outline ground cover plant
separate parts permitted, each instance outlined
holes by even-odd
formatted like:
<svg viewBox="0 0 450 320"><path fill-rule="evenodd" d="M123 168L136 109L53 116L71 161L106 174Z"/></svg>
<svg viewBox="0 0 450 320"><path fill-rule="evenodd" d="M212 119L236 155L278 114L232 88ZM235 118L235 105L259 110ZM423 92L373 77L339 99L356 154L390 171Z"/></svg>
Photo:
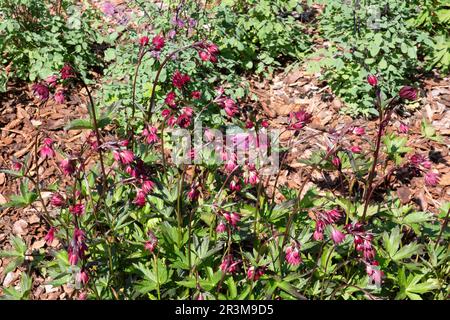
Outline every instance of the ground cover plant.
<svg viewBox="0 0 450 320"><path fill-rule="evenodd" d="M250 72L269 75L289 61L299 60L306 51L314 52L308 34L303 32L306 20L294 17L309 10L307 5L291 1L258 1L206 3L192 1L147 3L133 2L130 13L108 2L99 5L104 16L121 21L106 37L110 46L103 49L105 66L101 78L93 79L86 64L70 58L47 65L50 71L37 77L30 88L38 107L54 103L60 105L73 97L85 96L88 116L63 124L69 140L59 140L54 132L39 126L32 134L27 152L0 168L20 190L1 205L2 210L34 210L45 230L41 246L29 248L21 236L8 235L9 248L1 251L5 274L21 269L19 284L3 287L3 299L28 299L33 296L33 276L43 276L50 287L70 287L72 299L194 299L201 300L270 299L301 300L324 299L369 300L388 299L449 299L449 265L448 255L450 201L439 199L440 206L432 213L397 195L415 180L428 188L436 188L444 178L438 170L444 159L425 148L415 148L408 144L412 130L404 118L408 105L420 102L421 84L405 73L416 74L420 62L416 54L423 40L403 29L364 34L364 41L348 36L342 43L351 41L375 60L361 65L346 53L333 60L343 69L324 69L333 91L345 97L350 115L372 114L377 120L357 119L319 129L315 123L316 115L302 107L291 110L277 124L252 104L251 83L243 78ZM289 170L292 155L299 169L297 189L281 182L281 170ZM444 146L446 140L426 120L422 120L422 139ZM294 149L318 138L324 143L298 159ZM325 24L336 17L333 10L340 10L330 1L323 16ZM400 33L407 49L387 44L388 31L394 39ZM381 35L386 43L383 53L369 44ZM51 180L39 168L56 166L57 178ZM390 13L403 20L402 5L389 7ZM329 36L342 29L331 23L326 26ZM233 28L229 20L237 20L244 30ZM350 90L344 92L332 84L338 82ZM393 68L380 67L383 60ZM342 15L345 24L350 16ZM22 68L27 62L16 62Z"/></svg>

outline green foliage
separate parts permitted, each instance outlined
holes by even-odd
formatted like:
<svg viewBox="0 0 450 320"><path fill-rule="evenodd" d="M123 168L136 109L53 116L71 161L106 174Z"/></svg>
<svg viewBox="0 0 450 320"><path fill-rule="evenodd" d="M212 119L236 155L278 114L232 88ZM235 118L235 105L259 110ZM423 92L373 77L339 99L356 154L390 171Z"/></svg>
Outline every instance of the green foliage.
<svg viewBox="0 0 450 320"><path fill-rule="evenodd" d="M89 68L100 65L98 46L105 43L105 39L100 32L102 23L97 13L91 9L82 9L68 1L63 1L63 6L60 14L55 13L56 5L44 0L0 0L0 50L2 54L0 58L0 65L3 69L8 67L9 71L1 71L0 76L0 91L6 90L6 84L9 79L19 79L33 82L40 79L44 79L60 68L68 61L85 76Z"/></svg>
<svg viewBox="0 0 450 320"><path fill-rule="evenodd" d="M372 87L366 82L367 74L379 74L379 84L384 94L388 96L394 96L400 87L406 83L410 85L418 71L423 65L418 56L418 48L426 45L433 46L427 34L411 27L407 22L414 13L413 6L409 1L382 1L375 4L367 5L363 2L353 2L338 0L329 1L321 18L321 35L330 42L328 48L317 52L312 56L324 56L319 62L310 62L310 71L317 71L323 67L323 78L327 80L332 90L343 99L346 105L342 111L353 116L361 115L368 116L377 114L371 94ZM355 3L360 3L359 8Z"/></svg>

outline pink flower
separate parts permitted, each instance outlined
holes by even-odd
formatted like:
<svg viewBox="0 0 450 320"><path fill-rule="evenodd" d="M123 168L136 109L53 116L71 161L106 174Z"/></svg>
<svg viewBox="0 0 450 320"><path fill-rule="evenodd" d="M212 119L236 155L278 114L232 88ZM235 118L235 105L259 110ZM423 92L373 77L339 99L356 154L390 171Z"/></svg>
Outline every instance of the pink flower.
<svg viewBox="0 0 450 320"><path fill-rule="evenodd" d="M331 209L333 210L328 211L325 213L326 219L328 223L333 223L340 219L340 218L342 215L340 211L336 209Z"/></svg>
<svg viewBox="0 0 450 320"><path fill-rule="evenodd" d="M365 133L365 129L361 127L355 127L353 130L353 134L358 135L364 135Z"/></svg>
<svg viewBox="0 0 450 320"><path fill-rule="evenodd" d="M44 238L45 242L46 240L47 245L51 245L54 240L55 236L55 230L57 230L53 227L51 227L48 232Z"/></svg>
<svg viewBox="0 0 450 320"><path fill-rule="evenodd" d="M158 243L158 240L152 231L149 231L148 234L150 239L147 241L146 241L144 246L145 250L147 250L151 253L154 251Z"/></svg>
<svg viewBox="0 0 450 320"><path fill-rule="evenodd" d="M191 118L188 114L184 113L180 115L176 121L176 122L180 127L184 128L188 128L191 124Z"/></svg>
<svg viewBox="0 0 450 320"><path fill-rule="evenodd" d="M239 182L240 181L232 180L230 183L229 188L232 192L233 191L239 192L241 190L241 186Z"/></svg>
<svg viewBox="0 0 450 320"><path fill-rule="evenodd" d="M225 212L224 211L223 216L227 222L231 224L234 227L236 227L237 223L239 222L241 218L239 214L235 212L231 213L227 212Z"/></svg>
<svg viewBox="0 0 450 320"><path fill-rule="evenodd" d="M367 264L366 267L366 272L372 284L374 284L378 287L381 285L382 279L384 275L384 272L379 269L379 264L377 261L373 261L371 264Z"/></svg>
<svg viewBox="0 0 450 320"><path fill-rule="evenodd" d="M142 186L141 190L146 194L150 193L154 188L155 184L150 180L145 180L142 185Z"/></svg>
<svg viewBox="0 0 450 320"><path fill-rule="evenodd" d="M62 195L58 193L54 193L51 198L50 202L53 206L57 207L61 207L65 206L65 200L62 196Z"/></svg>
<svg viewBox="0 0 450 320"><path fill-rule="evenodd" d="M50 88L51 87L55 87L57 83L58 77L57 75L50 75L52 76L48 76L45 81L46 81Z"/></svg>
<svg viewBox="0 0 450 320"><path fill-rule="evenodd" d="M225 99L224 104L224 109L226 113L229 117L233 117L238 111L238 110L235 103L232 99Z"/></svg>
<svg viewBox="0 0 450 320"><path fill-rule="evenodd" d="M142 36L139 40L140 47L141 46L143 47L148 45L149 41L149 40L148 36Z"/></svg>
<svg viewBox="0 0 450 320"><path fill-rule="evenodd" d="M332 164L337 168L339 169L341 165L341 162L338 156L334 156L332 160Z"/></svg>
<svg viewBox="0 0 450 320"><path fill-rule="evenodd" d="M144 207L146 203L146 193L141 190L139 190L136 195L135 200L134 198L133 203L139 207Z"/></svg>
<svg viewBox="0 0 450 320"><path fill-rule="evenodd" d="M188 197L190 201L196 201L198 198L200 193L199 192L197 188L198 187L192 186L190 190L187 195L187 197Z"/></svg>
<svg viewBox="0 0 450 320"><path fill-rule="evenodd" d="M407 100L416 100L417 98L417 90L409 86L404 86L404 87L400 89L399 94L400 98Z"/></svg>
<svg viewBox="0 0 450 320"><path fill-rule="evenodd" d="M173 75L172 80L173 85L177 88L180 89L188 82L190 81L190 77L188 75L184 74L183 74L178 70L176 70Z"/></svg>
<svg viewBox="0 0 450 320"><path fill-rule="evenodd" d="M79 300L83 301L87 299L87 294L84 292L80 292L78 297L78 301Z"/></svg>
<svg viewBox="0 0 450 320"><path fill-rule="evenodd" d="M203 50L199 50L199 56L202 61L206 61L205 62L210 60L211 54L208 52Z"/></svg>
<svg viewBox="0 0 450 320"><path fill-rule="evenodd" d="M225 273L233 273L237 271L237 268L240 262L239 260L234 260L233 256L231 255L227 255L222 262L220 266L220 270Z"/></svg>
<svg viewBox="0 0 450 320"><path fill-rule="evenodd" d="M113 153L114 159L119 162L125 165L132 163L134 160L134 154L132 151L128 150L114 150Z"/></svg>
<svg viewBox="0 0 450 320"><path fill-rule="evenodd" d="M172 116L168 118L167 121L168 126L172 127L177 123L179 119L178 119L173 116ZM190 123L190 119L186 117L184 119L180 119L180 123L183 125L186 125L186 123L189 119L189 125Z"/></svg>
<svg viewBox="0 0 450 320"><path fill-rule="evenodd" d="M158 141L157 130L157 128L152 126L149 126L143 130L142 134L146 139L147 144L151 145L152 144Z"/></svg>
<svg viewBox="0 0 450 320"><path fill-rule="evenodd" d="M176 107L175 98L176 100L176 93L172 91L168 93L165 99L165 102L169 107L174 108Z"/></svg>
<svg viewBox="0 0 450 320"><path fill-rule="evenodd" d="M194 91L191 93L191 97L196 100L200 99L201 97L201 92L199 91Z"/></svg>
<svg viewBox="0 0 450 320"><path fill-rule="evenodd" d="M237 167L238 165L236 164L236 160L232 158L230 158L226 163L224 167L225 171L229 172L233 172Z"/></svg>
<svg viewBox="0 0 450 320"><path fill-rule="evenodd" d="M60 162L60 167L64 174L66 175L70 175L74 173L76 169L75 162L75 160L69 159L65 159Z"/></svg>
<svg viewBox="0 0 450 320"><path fill-rule="evenodd" d="M409 132L409 128L408 125L404 124L406 123L401 122L399 128L399 132L405 134Z"/></svg>
<svg viewBox="0 0 450 320"><path fill-rule="evenodd" d="M77 273L76 278L76 282L85 285L88 283L89 279L89 277L86 271L87 270L82 269L81 271Z"/></svg>
<svg viewBox="0 0 450 320"><path fill-rule="evenodd" d="M323 240L323 235L325 223L323 221L319 220L316 223L315 230L313 234L313 239L317 241L319 241Z"/></svg>
<svg viewBox="0 0 450 320"><path fill-rule="evenodd" d="M287 247L285 250L285 258L288 264L295 266L299 265L302 261L299 251L299 249L297 245L296 244L292 244L292 245Z"/></svg>
<svg viewBox="0 0 450 320"><path fill-rule="evenodd" d="M216 228L216 232L218 233L222 233L226 231L227 227L226 229L226 224L222 221L220 221Z"/></svg>
<svg viewBox="0 0 450 320"><path fill-rule="evenodd" d="M53 141L53 140L49 138L45 138L43 142L44 144L44 145L40 150L40 156L45 159L46 158L50 158L55 156L56 155L55 152L52 147Z"/></svg>
<svg viewBox="0 0 450 320"><path fill-rule="evenodd" d="M331 237L335 244L339 244L344 241L345 237L345 234L344 234L339 230L333 227L332 228Z"/></svg>
<svg viewBox="0 0 450 320"><path fill-rule="evenodd" d="M154 45L154 49L158 51L162 49L163 48L165 44L165 40L163 36L161 35L156 35L152 40L152 44Z"/></svg>
<svg viewBox="0 0 450 320"><path fill-rule="evenodd" d="M77 254L70 249L72 248L69 248L68 256L69 264L72 265L76 265L78 263L78 259L79 259Z"/></svg>
<svg viewBox="0 0 450 320"><path fill-rule="evenodd" d="M36 83L38 84L33 84L32 88L33 94L37 97L42 100L47 100L49 97L49 91L48 87L42 84Z"/></svg>
<svg viewBox="0 0 450 320"><path fill-rule="evenodd" d="M439 174L435 173L430 171L431 172L426 173L425 178L424 176L425 184L428 186L432 186L432 187L437 185L440 181Z"/></svg>
<svg viewBox="0 0 450 320"><path fill-rule="evenodd" d="M249 184L253 186L257 185L259 182L260 181L258 173L256 170L249 170L245 175L244 179L244 183Z"/></svg>
<svg viewBox="0 0 450 320"><path fill-rule="evenodd" d="M210 54L215 55L219 54L219 49L217 45L213 43L212 43L207 46L207 50Z"/></svg>
<svg viewBox="0 0 450 320"><path fill-rule="evenodd" d="M311 122L312 116L312 115L303 110L296 112L291 112L289 116L290 120L290 128L295 130L299 130L305 126L307 124Z"/></svg>
<svg viewBox="0 0 450 320"><path fill-rule="evenodd" d="M370 85L374 87L377 86L378 82L378 80L376 76L372 75L368 75L367 80L367 81Z"/></svg>
<svg viewBox="0 0 450 320"><path fill-rule="evenodd" d="M260 267L254 268L256 267L252 266L248 269L247 274L247 278L251 280L258 281L261 276L265 274L265 267Z"/></svg>
<svg viewBox="0 0 450 320"><path fill-rule="evenodd" d="M76 216L81 216L84 212L84 205L82 204L76 204L74 205L69 207L69 212Z"/></svg>
<svg viewBox="0 0 450 320"><path fill-rule="evenodd" d="M250 120L247 120L245 125L247 129L250 129L254 127L254 123Z"/></svg>
<svg viewBox="0 0 450 320"><path fill-rule="evenodd" d="M265 120L261 121L261 126L264 128L268 128L269 127L269 123L268 120Z"/></svg>
<svg viewBox="0 0 450 320"><path fill-rule="evenodd" d="M12 169L15 171L19 171L21 170L23 166L22 163L13 161L12 165Z"/></svg>
<svg viewBox="0 0 450 320"><path fill-rule="evenodd" d="M64 80L75 77L72 67L69 64L65 64L61 70L60 71L61 78Z"/></svg>
<svg viewBox="0 0 450 320"><path fill-rule="evenodd" d="M64 90L59 90L55 93L54 98L56 103L60 104L64 103L65 99Z"/></svg>
<svg viewBox="0 0 450 320"><path fill-rule="evenodd" d="M362 148L358 146L352 146L350 149L351 152L356 153L360 153L362 150Z"/></svg>

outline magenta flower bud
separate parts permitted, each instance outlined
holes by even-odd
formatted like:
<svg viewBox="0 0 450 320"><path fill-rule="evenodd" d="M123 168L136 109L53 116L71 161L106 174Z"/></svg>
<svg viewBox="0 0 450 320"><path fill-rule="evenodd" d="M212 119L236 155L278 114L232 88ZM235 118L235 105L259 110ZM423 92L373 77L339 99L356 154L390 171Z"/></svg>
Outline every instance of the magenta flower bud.
<svg viewBox="0 0 450 320"><path fill-rule="evenodd" d="M409 132L409 128L408 125L404 124L406 123L401 122L399 128L399 132L405 134Z"/></svg>
<svg viewBox="0 0 450 320"><path fill-rule="evenodd" d="M176 93L172 91L168 93L165 99L165 102L169 107L174 108L176 107L175 98L176 100Z"/></svg>
<svg viewBox="0 0 450 320"><path fill-rule="evenodd" d="M84 205L82 204L76 204L74 205L69 207L69 212L76 216L80 216L83 215L84 211Z"/></svg>
<svg viewBox="0 0 450 320"><path fill-rule="evenodd" d="M350 149L351 152L354 153L360 153L362 151L361 147L357 146L352 146Z"/></svg>
<svg viewBox="0 0 450 320"><path fill-rule="evenodd" d="M88 273L84 269L77 273L76 278L76 282L85 285L88 283L89 279Z"/></svg>
<svg viewBox="0 0 450 320"><path fill-rule="evenodd" d="M134 204L139 207L144 207L146 203L146 193L141 190L139 190L134 200L133 201Z"/></svg>
<svg viewBox="0 0 450 320"><path fill-rule="evenodd" d="M165 40L163 36L161 35L156 35L152 40L152 44L154 45L154 49L158 51L159 51L163 48L165 44Z"/></svg>
<svg viewBox="0 0 450 320"><path fill-rule="evenodd" d="M355 127L353 130L353 134L358 135L364 135L365 133L365 129L361 127Z"/></svg>
<svg viewBox="0 0 450 320"><path fill-rule="evenodd" d="M61 207L65 206L65 200L62 196L62 195L58 193L54 193L51 198L50 202L53 206L57 207Z"/></svg>
<svg viewBox="0 0 450 320"><path fill-rule="evenodd" d="M338 156L334 156L332 160L332 164L337 168L340 168L341 164L341 162Z"/></svg>
<svg viewBox="0 0 450 320"><path fill-rule="evenodd" d="M409 86L404 86L399 92L400 99L401 98L407 100L416 100L417 98L417 90Z"/></svg>
<svg viewBox="0 0 450 320"><path fill-rule="evenodd" d="M368 75L367 80L368 83L373 87L377 86L378 82L378 80L376 76L374 75Z"/></svg>
<svg viewBox="0 0 450 320"><path fill-rule="evenodd" d="M57 83L58 77L57 75L50 75L52 76L48 76L45 81L46 81L50 88L51 87L55 87Z"/></svg>
<svg viewBox="0 0 450 320"><path fill-rule="evenodd" d="M55 157L56 154L52 147L50 145L46 145L46 143L40 150L40 155L43 159Z"/></svg>
<svg viewBox="0 0 450 320"><path fill-rule="evenodd" d="M432 186L432 187L437 185L440 181L439 174L435 173L430 171L431 172L426 173L425 178L424 176L425 184L428 186Z"/></svg>
<svg viewBox="0 0 450 320"><path fill-rule="evenodd" d="M254 127L254 123L252 121L248 120L246 123L246 128L249 129L253 128Z"/></svg>
<svg viewBox="0 0 450 320"><path fill-rule="evenodd" d="M261 122L261 126L264 128L268 128L269 127L269 123L268 120L264 120Z"/></svg>
<svg viewBox="0 0 450 320"><path fill-rule="evenodd" d="M18 162L15 162L15 160L12 164L12 169L15 171L19 171L21 170L23 166L22 163Z"/></svg>
<svg viewBox="0 0 450 320"><path fill-rule="evenodd" d="M333 227L332 226L332 231L331 235L332 239L335 244L339 244L344 241L345 237L345 234L344 234L339 230Z"/></svg>
<svg viewBox="0 0 450 320"><path fill-rule="evenodd" d="M51 227L48 232L44 238L45 242L46 240L47 245L51 245L54 240L55 236L55 230L57 230L53 227Z"/></svg>
<svg viewBox="0 0 450 320"><path fill-rule="evenodd" d="M239 192L241 190L241 186L239 182L240 181L232 180L230 183L229 188L232 192L233 191Z"/></svg>
<svg viewBox="0 0 450 320"><path fill-rule="evenodd" d="M197 200L199 196L199 192L197 188L193 186L188 193L187 196L188 197L190 201L195 201Z"/></svg>
<svg viewBox="0 0 450 320"><path fill-rule="evenodd" d="M68 256L69 264L72 265L76 265L78 263L78 259L79 259L77 254L70 248L69 249Z"/></svg>
<svg viewBox="0 0 450 320"><path fill-rule="evenodd" d="M172 78L172 82L175 87L179 89L181 89L186 83L190 81L190 77L188 75L184 74L183 74L178 70L176 70L173 75Z"/></svg>
<svg viewBox="0 0 450 320"><path fill-rule="evenodd" d="M139 40L140 47L141 46L147 46L149 42L149 38L146 36L142 36Z"/></svg>
<svg viewBox="0 0 450 320"><path fill-rule="evenodd" d="M201 92L199 91L193 91L191 94L192 99L193 99L197 100L201 98Z"/></svg>
<svg viewBox="0 0 450 320"><path fill-rule="evenodd" d="M146 194L150 193L154 188L155 184L150 180L145 180L142 185L142 191Z"/></svg>
<svg viewBox="0 0 450 320"><path fill-rule="evenodd" d="M211 54L208 52L203 50L199 50L199 56L202 61L206 61L205 62L210 60Z"/></svg>
<svg viewBox="0 0 450 320"><path fill-rule="evenodd" d="M54 98L55 102L59 104L60 104L64 103L65 99L64 90L59 90L55 93Z"/></svg>
<svg viewBox="0 0 450 320"><path fill-rule="evenodd" d="M75 172L76 168L75 164L75 160L69 159L65 159L60 162L60 167L64 174L67 175L71 175Z"/></svg>
<svg viewBox="0 0 450 320"><path fill-rule="evenodd" d="M226 229L226 225L225 223L221 221L221 223L220 221L216 228L216 232L218 233L222 233L226 231L227 227Z"/></svg>
<svg viewBox="0 0 450 320"><path fill-rule="evenodd" d="M32 87L33 94L41 100L47 100L49 97L49 91L48 87L42 84L36 83L38 84L34 84Z"/></svg>
<svg viewBox="0 0 450 320"><path fill-rule="evenodd" d="M289 265L295 266L299 265L302 261L299 251L299 249L297 245L293 244L292 245L287 247L285 250L285 259Z"/></svg>
<svg viewBox="0 0 450 320"><path fill-rule="evenodd" d="M75 77L72 67L68 64L65 64L61 70L60 69L60 73L61 79L65 80L71 78Z"/></svg>
<svg viewBox="0 0 450 320"><path fill-rule="evenodd" d="M146 142L150 145L158 141L159 139L157 135L157 128L152 126L149 126L143 130L142 134L145 138Z"/></svg>

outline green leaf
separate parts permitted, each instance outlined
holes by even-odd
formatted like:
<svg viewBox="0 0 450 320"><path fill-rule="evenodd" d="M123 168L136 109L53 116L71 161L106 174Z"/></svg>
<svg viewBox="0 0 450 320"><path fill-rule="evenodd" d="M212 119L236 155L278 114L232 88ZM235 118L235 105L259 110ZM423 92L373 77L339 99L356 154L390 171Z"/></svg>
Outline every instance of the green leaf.
<svg viewBox="0 0 450 320"><path fill-rule="evenodd" d="M393 255L392 258L395 261L400 261L400 260L409 258L413 255L418 253L418 251L423 247L415 242L404 246Z"/></svg>
<svg viewBox="0 0 450 320"><path fill-rule="evenodd" d="M94 129L94 128L89 120L81 119L77 119L70 122L66 127L65 125L64 130L68 131L71 130Z"/></svg>

